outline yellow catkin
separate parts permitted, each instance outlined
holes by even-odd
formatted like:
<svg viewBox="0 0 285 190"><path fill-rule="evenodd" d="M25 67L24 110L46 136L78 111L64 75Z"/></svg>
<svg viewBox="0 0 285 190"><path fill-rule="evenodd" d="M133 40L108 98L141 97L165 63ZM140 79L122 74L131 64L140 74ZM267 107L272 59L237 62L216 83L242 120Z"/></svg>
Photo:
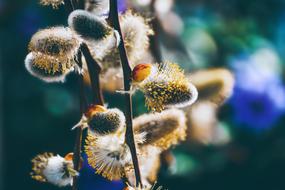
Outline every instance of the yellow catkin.
<svg viewBox="0 0 285 190"><path fill-rule="evenodd" d="M185 76L183 70L176 64L170 62L166 62L159 65L155 65L152 67L157 67L157 72L151 75L138 86L143 92L146 98L146 106L150 109L154 111L160 112L167 107L183 107L192 104L197 98L197 93L196 89Z"/></svg>
<svg viewBox="0 0 285 190"><path fill-rule="evenodd" d="M65 27L59 27L53 27L45 29L43 29L34 34L28 46L29 51L38 52L40 52L44 54L54 56L59 58L62 57L68 57L70 58L74 56L80 44L79 41L75 35L69 28Z"/></svg>
<svg viewBox="0 0 285 190"><path fill-rule="evenodd" d="M88 162L95 170L96 168L96 173L101 175L106 178L110 180L118 180L122 177L124 176L124 169L123 162L120 162L119 157L118 160L114 161L114 159L109 159L108 157L115 152L111 152L114 150L105 149L103 145L98 142L98 138L101 138L92 135L88 135L86 141L85 150L88 158ZM124 154L125 153L123 149L128 147L121 146L123 148L117 151L123 151L120 153Z"/></svg>
<svg viewBox="0 0 285 190"><path fill-rule="evenodd" d="M57 58L55 57L40 53L33 53L34 58L32 64L32 66L39 69L44 71L45 73L50 75L59 74L64 74L69 71L72 67L73 65L72 60L68 59L64 57Z"/></svg>
<svg viewBox="0 0 285 190"><path fill-rule="evenodd" d="M38 155L31 161L32 163L32 168L31 177L36 180L41 182L45 182L47 181L43 174L43 171L46 167L48 163L48 159L54 156L52 153L43 153Z"/></svg>

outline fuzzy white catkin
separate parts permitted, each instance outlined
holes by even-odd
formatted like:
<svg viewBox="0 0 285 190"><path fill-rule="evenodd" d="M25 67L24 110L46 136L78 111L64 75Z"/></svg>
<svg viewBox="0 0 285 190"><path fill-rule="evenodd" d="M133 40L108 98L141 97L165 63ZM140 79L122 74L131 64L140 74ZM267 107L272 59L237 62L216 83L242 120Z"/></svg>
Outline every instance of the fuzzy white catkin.
<svg viewBox="0 0 285 190"><path fill-rule="evenodd" d="M153 31L148 24L148 22L145 18L141 16L128 11L121 17L121 28L129 58L132 63L133 64L140 60L145 53L149 46L149 35L154 35Z"/></svg>
<svg viewBox="0 0 285 190"><path fill-rule="evenodd" d="M77 52L80 45L80 41L70 28L66 27L58 26L57 27L53 27L40 30L36 33L33 36L29 44L29 49L30 51L39 52L55 56L74 57Z"/></svg>
<svg viewBox="0 0 285 190"><path fill-rule="evenodd" d="M131 163L131 156L130 151L128 147L125 143L125 138L123 133L119 134L111 134L100 136L88 135L85 147L85 150L88 157L88 162L92 167L96 169L96 173L100 174L110 180L118 180L122 177L125 165Z"/></svg>
<svg viewBox="0 0 285 190"><path fill-rule="evenodd" d="M55 185L59 186L63 186L72 185L73 181L73 179L71 176L67 177L64 177L64 173L65 174L63 169L65 161L65 159L58 155L48 159L48 162L46 167L43 172L44 176L46 177L47 181Z"/></svg>
<svg viewBox="0 0 285 190"><path fill-rule="evenodd" d="M37 54L33 52L30 52L26 57L24 62L27 70L31 75L37 78L42 80L42 81L50 83L53 82L64 82L67 74L68 74L73 71L74 71L74 67L71 67L65 71L66 72L59 75L55 75L49 74L51 75L46 74L42 74L41 72L45 72L43 69L40 73L40 69L34 67L33 67L35 59L39 59L41 58L36 56L40 56L40 53ZM50 55L51 60L50 60L52 64L52 61L56 60L56 58L51 56ZM38 73L37 70L37 69L38 69Z"/></svg>
<svg viewBox="0 0 285 190"><path fill-rule="evenodd" d="M97 59L101 59L110 51L115 47L118 46L120 38L116 31L108 25L104 18L95 15L83 10L75 10L69 15L68 22L69 26L86 42L90 49L92 53Z"/></svg>
<svg viewBox="0 0 285 190"><path fill-rule="evenodd" d="M90 118L88 119L90 120L88 124L89 126L89 131L95 135L97 134L101 134L101 135L105 134L112 133L123 130L125 125L125 117L122 111L116 108L112 108L114 109L109 109L105 112L99 112L95 114Z"/></svg>

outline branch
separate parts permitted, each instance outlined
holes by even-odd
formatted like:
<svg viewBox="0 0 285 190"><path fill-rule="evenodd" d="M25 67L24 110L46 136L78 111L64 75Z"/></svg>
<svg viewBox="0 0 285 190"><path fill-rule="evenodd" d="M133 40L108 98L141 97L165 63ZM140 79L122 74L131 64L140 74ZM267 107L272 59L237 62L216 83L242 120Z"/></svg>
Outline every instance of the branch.
<svg viewBox="0 0 285 190"><path fill-rule="evenodd" d="M78 60L77 62L78 66L82 69L82 53L84 56L87 64L89 75L91 80L91 84L93 93L93 103L103 105L104 103L102 92L100 87L100 83L99 76L101 69L100 65L95 61L91 55L91 54L88 47L85 43L82 43L80 47L80 51L79 51L77 56ZM80 126L77 129L75 142L73 160L75 170L78 171L80 170L81 148L82 146L82 134L83 130ZM80 84L80 109L81 115L83 115L87 109L87 103L84 91L84 82L83 75L80 74L79 80ZM73 179L73 183L72 190L77 190L78 188L78 179L79 178L75 177Z"/></svg>
<svg viewBox="0 0 285 190"><path fill-rule="evenodd" d="M74 169L77 171L81 170L80 169L81 151L82 141L82 135L83 129L80 127L78 127L76 133L75 145L74 146L73 159ZM87 107L87 101L85 95L84 86L83 75L79 75L79 81L80 95L79 93L80 101L80 109L81 115L86 111ZM79 50L77 56L77 63L80 68L82 68L82 54ZM73 183L72 190L77 190L78 188L77 186L78 180L77 176L73 178Z"/></svg>
<svg viewBox="0 0 285 190"><path fill-rule="evenodd" d="M117 30L121 38L121 40L118 49L119 47L119 52L123 71L124 79L124 89L125 91L129 91L131 87L132 77L131 79L132 74L132 70L128 61L123 38L122 39L122 34L119 21L117 5L117 0L110 0L110 4L109 21L110 25L113 26L115 30ZM138 160L134 138L133 127L132 118L133 120L132 105L132 100L130 92L125 94L126 108L125 112L126 118L126 135L125 133L126 142L130 149L133 163L135 172L136 181L136 185L137 187L142 186L141 178Z"/></svg>
<svg viewBox="0 0 285 190"><path fill-rule="evenodd" d="M89 75L90 78L93 97L93 102L94 104L103 105L104 103L102 92L100 84L100 77L101 67L95 59L93 59L93 58L88 47L85 43L82 43L80 47L80 49L84 56L87 64Z"/></svg>
<svg viewBox="0 0 285 190"><path fill-rule="evenodd" d="M100 76L101 68L99 64L94 60L89 50L88 46L84 43L82 43L78 52L77 57L77 63L80 69L82 69L82 53L84 56L86 61L91 82L92 90L94 92L93 96L93 103L103 105L104 103L102 92L100 86ZM82 137L83 129L80 127L78 127L76 133L76 138L74 147L73 158L74 169L77 171L81 170L80 169L81 153L82 141ZM85 96L84 87L84 82L83 75L79 74L80 98L80 111L82 116L85 112L87 108L87 101ZM77 8L84 8L84 0L79 0L78 2L75 0L64 0L65 6L66 11L69 13L76 9ZM73 181L72 190L78 190L78 178L77 176L73 178Z"/></svg>

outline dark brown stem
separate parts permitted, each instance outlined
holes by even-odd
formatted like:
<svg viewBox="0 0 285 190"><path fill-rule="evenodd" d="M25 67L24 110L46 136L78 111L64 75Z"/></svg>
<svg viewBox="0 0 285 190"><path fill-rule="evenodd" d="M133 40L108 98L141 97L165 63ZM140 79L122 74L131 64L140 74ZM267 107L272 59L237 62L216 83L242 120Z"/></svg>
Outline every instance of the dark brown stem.
<svg viewBox="0 0 285 190"><path fill-rule="evenodd" d="M92 103L95 104L103 105L104 103L103 97L100 85L100 77L101 67L98 63L92 56L87 45L84 43L82 43L80 48L85 58L87 64L89 75L90 78L93 97L93 99Z"/></svg>
<svg viewBox="0 0 285 190"><path fill-rule="evenodd" d="M124 90L126 91L130 91L132 79L132 70L129 63L127 56L123 38L122 39L122 34L119 21L117 5L117 0L110 0L110 4L109 23L113 26L115 30L117 30L121 38L121 40L118 49L119 47L119 52L123 71L124 79ZM126 93L125 95L124 93L126 105L125 113L126 119L126 135L125 133L126 142L130 149L133 163L135 172L136 182L136 186L142 186L142 184L139 166L135 143L134 139L133 126L132 118L133 120L132 106L132 102L131 93Z"/></svg>
<svg viewBox="0 0 285 190"><path fill-rule="evenodd" d="M74 169L77 171L81 170L80 169L81 151L82 141L82 135L83 129L80 127L78 127L76 132L76 136L74 148L73 157ZM79 79L80 95L79 93L80 101L80 109L81 115L86 111L87 107L87 101L85 95L84 86L83 75L79 75ZM82 54L79 50L77 56L77 63L80 69L82 68ZM77 184L78 180L77 177L74 177L73 179L73 183L72 190L76 190L78 189Z"/></svg>
<svg viewBox="0 0 285 190"><path fill-rule="evenodd" d="M78 53L77 58L78 58L77 62L78 66L82 69L82 53L84 56L87 64L88 70L90 76L92 89L94 97L93 98L93 102L91 103L103 105L104 103L102 92L100 87L100 83L99 76L101 69L100 65L95 61L91 55L91 54L88 47L84 42L80 47L80 51ZM80 169L81 152L82 142L82 137L83 129L80 127L78 127L76 133L76 137L74 149L74 154L73 158L74 168L77 171L81 170ZM80 89L80 109L81 115L83 115L87 109L87 103L84 91L84 84L83 75L79 75ZM78 184L77 186L78 181L77 177L74 177L73 182L72 190L77 190L78 188Z"/></svg>
<svg viewBox="0 0 285 190"><path fill-rule="evenodd" d="M74 169L77 171L81 170L80 169L81 153L82 141L82 137L83 129L80 127L79 126L76 130L76 136L74 148L73 153L73 161ZM87 108L87 101L85 96L84 85L83 75L79 75L79 87L80 95L79 93L80 101L80 112L82 116ZM73 0L64 0L65 8L68 14L74 10L75 9ZM82 68L82 54L79 50L75 60L78 65L81 70ZM78 178L76 175L73 179L73 181L72 190L78 190Z"/></svg>
<svg viewBox="0 0 285 190"><path fill-rule="evenodd" d="M80 69L82 69L82 52L84 56L87 63L89 73L94 94L94 96L93 103L103 105L104 103L102 93L100 86L99 76L101 69L100 65L95 61L91 55L91 54L87 45L83 43L80 47L80 51L78 51L77 58L77 63ZM73 155L73 159L74 169L77 171L81 170L80 169L81 154L82 140L83 129L79 126L76 130L76 136ZM82 116L85 112L87 108L87 101L85 96L83 75L79 75L80 97L80 111ZM65 9L67 10L68 14L77 8L84 8L84 0L80 0L78 4L76 0L64 0L65 4ZM73 178L73 181L72 190L78 190L78 178L77 176Z"/></svg>

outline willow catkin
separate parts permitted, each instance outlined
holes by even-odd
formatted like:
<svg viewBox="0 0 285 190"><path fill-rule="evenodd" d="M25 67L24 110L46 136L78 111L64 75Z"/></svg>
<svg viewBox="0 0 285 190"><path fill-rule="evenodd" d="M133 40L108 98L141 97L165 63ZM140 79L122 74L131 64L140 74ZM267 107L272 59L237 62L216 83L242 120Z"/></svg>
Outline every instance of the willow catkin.
<svg viewBox="0 0 285 190"><path fill-rule="evenodd" d="M50 28L41 30L34 34L29 44L29 49L30 53L26 56L25 63L26 68L30 74L46 82L63 82L67 74L77 69L78 68L74 61L74 59L78 51L80 45L80 41L76 36L69 28L63 27L54 27Z"/></svg>
<svg viewBox="0 0 285 190"><path fill-rule="evenodd" d="M75 56L76 52L77 52L80 45L80 42L76 36L69 28L65 27L59 27L53 27L45 29L39 31L33 35L29 44L29 51L38 52L48 55L57 57L67 57L71 58L71 57Z"/></svg>
<svg viewBox="0 0 285 190"><path fill-rule="evenodd" d="M134 129L135 133L146 133L145 138L143 145L152 145L160 148L165 150L172 146L177 144L186 138L186 130L187 128L185 115L183 111L176 109L169 109L171 110L166 110L160 113L156 113L146 114L140 116L134 119Z"/></svg>
<svg viewBox="0 0 285 190"><path fill-rule="evenodd" d="M64 82L67 75L68 74L74 70L73 60L63 57L58 58L44 54L40 53L32 52L26 56L25 62L25 66L28 72L33 76L42 80L46 82Z"/></svg>
<svg viewBox="0 0 285 190"><path fill-rule="evenodd" d="M78 171L77 173L73 168L73 164L72 160L64 158L58 155L55 156L54 154L50 153L45 153L38 155L32 159L32 168L31 177L36 180L42 182L47 182L60 187L71 185L72 185L73 181L73 177L78 175Z"/></svg>
<svg viewBox="0 0 285 190"><path fill-rule="evenodd" d="M77 127L88 128L89 132L93 134L94 135L106 135L112 133L120 132L124 130L125 121L125 117L123 113L123 112L116 108L110 109L105 108L104 106L98 105L91 105L83 115L81 119L73 128L73 129Z"/></svg>
<svg viewBox="0 0 285 190"><path fill-rule="evenodd" d="M198 94L197 90L193 84L185 77L184 73L177 64L166 62L159 65L155 64L154 65L148 64L149 69L140 66L143 64L138 64L133 70L133 79L137 86L137 88L143 92L145 96L146 100L146 104L148 108L154 111L160 112L166 108L174 107L179 108L188 106L192 104L197 100ZM139 79L139 81L135 81L135 80Z"/></svg>
<svg viewBox="0 0 285 190"><path fill-rule="evenodd" d="M198 101L201 100L205 100L210 101L218 105L220 105L224 103L224 101L230 97L233 91L234 83L234 79L233 75L229 70L221 68L216 68L218 69L212 69L200 71L198 71L194 73L189 74L189 79L191 79L191 81L196 87L199 93L199 97Z"/></svg>
<svg viewBox="0 0 285 190"><path fill-rule="evenodd" d="M102 136L98 135L88 135L86 140L85 151L87 155L88 159L88 163L95 169L97 173L110 180L119 180L124 174L124 168L126 165L131 163L131 156L130 151L128 147L125 143L125 138L123 133L118 133L114 134L110 134Z"/></svg>
<svg viewBox="0 0 285 190"><path fill-rule="evenodd" d="M125 117L123 113L119 109L115 108L111 109L107 109L107 111L103 112L98 112L94 114L89 118L88 117L88 122L89 130L97 134L104 134L113 133L117 131L118 130L122 130L125 124Z"/></svg>
<svg viewBox="0 0 285 190"><path fill-rule="evenodd" d="M87 43L91 51L91 52L96 59L100 59L102 58L115 47L117 46L120 40L120 38L118 34L114 29L109 26L104 18L97 16L84 10L75 10L69 15L68 22L69 26Z"/></svg>

